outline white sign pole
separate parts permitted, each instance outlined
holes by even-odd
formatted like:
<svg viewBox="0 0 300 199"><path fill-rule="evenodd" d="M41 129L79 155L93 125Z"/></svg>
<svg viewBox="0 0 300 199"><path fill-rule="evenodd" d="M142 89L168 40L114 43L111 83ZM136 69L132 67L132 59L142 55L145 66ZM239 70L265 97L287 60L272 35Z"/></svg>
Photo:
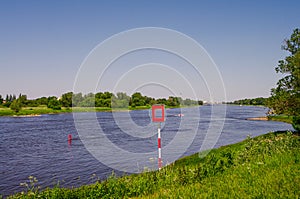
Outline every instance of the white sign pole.
<svg viewBox="0 0 300 199"><path fill-rule="evenodd" d="M161 129L161 123L159 123L158 126L158 165L159 171L162 167L162 163L161 150L161 134L160 129L161 131L160 127Z"/></svg>

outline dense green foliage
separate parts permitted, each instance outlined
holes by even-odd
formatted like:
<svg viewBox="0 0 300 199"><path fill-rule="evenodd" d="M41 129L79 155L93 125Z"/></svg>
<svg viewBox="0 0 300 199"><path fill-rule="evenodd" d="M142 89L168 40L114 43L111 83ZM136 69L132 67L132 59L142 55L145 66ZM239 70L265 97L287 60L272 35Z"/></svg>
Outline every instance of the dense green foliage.
<svg viewBox="0 0 300 199"><path fill-rule="evenodd" d="M73 94L72 92L68 92L68 93L63 94L61 98L61 105L64 107L72 107L72 100Z"/></svg>
<svg viewBox="0 0 300 199"><path fill-rule="evenodd" d="M17 113L21 110L22 106L21 108L21 104L19 100L14 100L10 105L11 110L12 110Z"/></svg>
<svg viewBox="0 0 300 199"><path fill-rule="evenodd" d="M81 93L74 94L73 92L64 93L60 98L54 96L37 98L38 99L28 100L26 95L20 94L18 98L14 95L7 95L6 99L5 101L0 94L0 107L10 107L13 102L12 110L18 112L23 107L36 107L45 105L49 108L55 110L59 110L63 107L69 108L72 107L103 107L115 109L123 108L138 109L142 107L150 108L151 105L156 104L164 104L169 107L190 106L198 105L202 105L204 103L201 101L197 101L189 99L183 99L179 97L175 97L171 96L167 99L163 98L159 99L155 99L150 97L144 96L140 93L136 92L131 96L126 95L128 94L119 91L116 95L112 93L108 92L100 92L95 94L91 93L84 95Z"/></svg>
<svg viewBox="0 0 300 199"><path fill-rule="evenodd" d="M268 102L268 106L272 108L276 114L283 114L295 116L295 118L293 121L293 126L296 128L294 129L299 131L300 121L298 118L300 115L300 29L295 29L289 39L285 40L285 44L281 47L289 53L289 54L284 60L280 60L276 68L276 72L286 75L282 79L278 80L277 87L271 90L271 96Z"/></svg>
<svg viewBox="0 0 300 199"><path fill-rule="evenodd" d="M149 109L154 104L164 104L168 107L193 106L201 105L204 103L201 101L197 101L189 99L183 99L179 97L175 97L171 96L167 99L163 98L159 99L155 99L150 97L144 96L140 93L135 93L131 96L128 96L125 92L120 92L115 95L115 94L108 92L100 92L95 94L91 93L84 95L81 93L74 94L73 92L68 92L63 94L60 98L54 96L37 98L38 99L27 99L27 96L20 94L18 98L14 95L7 95L5 101L0 94L0 116L25 115L36 115L54 113L59 113L84 111L86 112L103 111L130 110Z"/></svg>
<svg viewBox="0 0 300 199"><path fill-rule="evenodd" d="M52 109L55 110L60 110L61 108L61 102L59 100L58 101L56 97L52 97L48 99L48 102L47 107Z"/></svg>
<svg viewBox="0 0 300 199"><path fill-rule="evenodd" d="M51 189L49 188L39 192L38 187L33 183L36 181L34 177L30 177L29 181L23 184L27 185L26 190L22 193L10 197L13 198L130 198L134 197L151 198L300 198L300 140L299 135L294 135L290 132L276 132L253 138L249 138L242 142L212 150L203 158L201 154L197 154L183 158L168 166L159 171L146 172L138 174L120 177L113 175L104 181L93 184L71 189L62 188L56 187Z"/></svg>
<svg viewBox="0 0 300 199"><path fill-rule="evenodd" d="M300 116L294 116L293 118L293 122L292 123L293 127L296 131L300 132Z"/></svg>
<svg viewBox="0 0 300 199"><path fill-rule="evenodd" d="M259 98L248 99L246 98L247 99L236 100L232 102L228 102L227 104L243 105L260 105L264 106L268 104L267 103L268 98L259 97Z"/></svg>

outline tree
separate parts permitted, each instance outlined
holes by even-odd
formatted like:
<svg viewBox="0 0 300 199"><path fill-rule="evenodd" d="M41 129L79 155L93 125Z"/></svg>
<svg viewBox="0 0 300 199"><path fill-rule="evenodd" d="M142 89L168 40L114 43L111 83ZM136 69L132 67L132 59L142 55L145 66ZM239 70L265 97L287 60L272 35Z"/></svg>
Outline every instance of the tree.
<svg viewBox="0 0 300 199"><path fill-rule="evenodd" d="M42 98L37 98L36 101L37 104L40 105L48 105L48 98L46 97L40 97Z"/></svg>
<svg viewBox="0 0 300 199"><path fill-rule="evenodd" d="M12 101L11 105L10 103L10 108L17 113L21 110L22 106L19 100L15 99L16 100Z"/></svg>
<svg viewBox="0 0 300 199"><path fill-rule="evenodd" d="M198 100L198 105L203 105L203 101L202 100Z"/></svg>
<svg viewBox="0 0 300 199"><path fill-rule="evenodd" d="M84 107L95 107L95 94L91 93L86 94L83 98L83 99L79 104L79 106Z"/></svg>
<svg viewBox="0 0 300 199"><path fill-rule="evenodd" d="M73 92L69 92L64 94L63 94L60 101L61 101L62 106L65 107L72 107L72 102Z"/></svg>
<svg viewBox="0 0 300 199"><path fill-rule="evenodd" d="M276 114L285 114L294 116L293 126L299 131L300 117L300 29L295 29L289 39L285 40L285 45L282 46L282 49L288 51L289 55L285 59L278 62L278 66L275 69L277 73L281 73L285 75L284 77L277 82L277 87L271 90L271 96L268 105L273 109Z"/></svg>
<svg viewBox="0 0 300 199"><path fill-rule="evenodd" d="M73 94L72 99L72 105L75 107L79 106L80 102L84 101L83 100L83 98L82 93L77 93L79 94Z"/></svg>
<svg viewBox="0 0 300 199"><path fill-rule="evenodd" d="M21 105L22 106L26 106L27 104L27 95L22 95L20 92L19 96L18 101Z"/></svg>
<svg viewBox="0 0 300 199"><path fill-rule="evenodd" d="M165 105L172 106L180 106L180 105L179 101L177 97L169 96L168 101L167 99L167 104Z"/></svg>
<svg viewBox="0 0 300 199"><path fill-rule="evenodd" d="M3 99L1 95L0 96L0 106L3 102Z"/></svg>
<svg viewBox="0 0 300 199"><path fill-rule="evenodd" d="M26 106L29 107L37 107L39 105L37 100L27 100L26 102Z"/></svg>
<svg viewBox="0 0 300 199"><path fill-rule="evenodd" d="M118 92L116 95L118 96L112 95L112 97L111 104L112 108L128 108L130 100L130 97L126 95L128 94L122 92Z"/></svg>
<svg viewBox="0 0 300 199"><path fill-rule="evenodd" d="M48 97L48 103L47 107L52 109L55 110L61 110L61 104L59 100L56 100L58 99L54 96L50 97Z"/></svg>
<svg viewBox="0 0 300 199"><path fill-rule="evenodd" d="M131 96L131 100L129 101L131 101L130 105L133 107L140 106L145 106L146 104L145 105L145 100L141 93L137 92L135 93Z"/></svg>

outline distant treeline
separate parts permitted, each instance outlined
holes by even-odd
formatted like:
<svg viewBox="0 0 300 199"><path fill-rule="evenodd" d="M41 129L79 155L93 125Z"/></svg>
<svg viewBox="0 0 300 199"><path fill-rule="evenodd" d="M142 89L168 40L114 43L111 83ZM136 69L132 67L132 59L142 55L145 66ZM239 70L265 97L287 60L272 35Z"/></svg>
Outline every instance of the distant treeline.
<svg viewBox="0 0 300 199"><path fill-rule="evenodd" d="M183 99L179 97L170 96L168 99L164 98L156 99L151 97L145 96L138 92L137 92L130 96L123 92L119 92L115 94L108 92L91 93L84 95L81 93L74 94L73 92L69 92L64 94L59 98L54 96L37 98L38 99L27 99L27 95L20 94L18 98L14 95L7 95L4 99L0 94L0 106L5 107L9 107L17 112L23 107L35 107L43 105L55 110L59 110L63 107L98 107L121 108L133 108L143 106L150 106L154 104L164 104L170 107L189 106L202 105L204 101L197 101L189 99Z"/></svg>
<svg viewBox="0 0 300 199"><path fill-rule="evenodd" d="M232 102L228 102L227 104L243 105L258 105L267 106L268 104L268 102L269 98L257 97L259 98L249 99L244 99L236 100Z"/></svg>

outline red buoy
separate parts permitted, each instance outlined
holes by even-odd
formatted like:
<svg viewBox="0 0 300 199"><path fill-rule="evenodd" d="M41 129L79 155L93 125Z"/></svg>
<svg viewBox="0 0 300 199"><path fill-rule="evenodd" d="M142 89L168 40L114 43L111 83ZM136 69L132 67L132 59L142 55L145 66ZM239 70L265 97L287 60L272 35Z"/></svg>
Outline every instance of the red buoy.
<svg viewBox="0 0 300 199"><path fill-rule="evenodd" d="M68 134L68 145L71 146L72 140L72 135L70 134Z"/></svg>

